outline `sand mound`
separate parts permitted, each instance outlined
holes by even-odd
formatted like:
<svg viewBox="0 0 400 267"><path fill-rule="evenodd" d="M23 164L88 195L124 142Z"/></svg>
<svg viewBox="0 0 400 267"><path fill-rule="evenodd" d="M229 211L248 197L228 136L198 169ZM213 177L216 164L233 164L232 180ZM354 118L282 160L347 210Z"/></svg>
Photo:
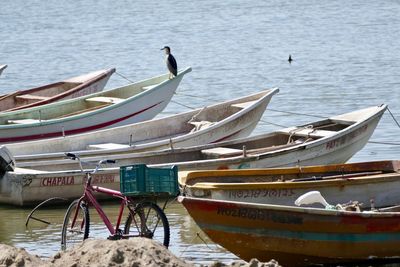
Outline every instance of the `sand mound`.
<svg viewBox="0 0 400 267"><path fill-rule="evenodd" d="M149 239L141 238L133 238L128 240L120 240L116 241L104 240L87 240L76 246L70 250L59 252L51 258L47 260L42 260L37 256L30 255L25 250L2 244L0 244L0 266L27 267L35 266L52 267L108 266L123 267L138 267L143 266L150 267L154 266L167 267L191 267L195 265L186 262L173 255L173 253L160 244ZM252 259L249 263L239 262L235 262L228 265L218 262L211 264L210 267L220 267L225 266L240 267L279 267L278 263L274 261L267 263L262 263Z"/></svg>
<svg viewBox="0 0 400 267"><path fill-rule="evenodd" d="M149 239L141 238L134 238L127 240L120 240L116 241L104 240L88 240L70 250L64 252L60 252L53 256L49 261L53 266L94 266L117 266L124 267L130 266L134 267L145 266L169 266L180 267L193 266L193 265L186 263L174 255L162 245Z"/></svg>
<svg viewBox="0 0 400 267"><path fill-rule="evenodd" d="M16 266L20 267L27 266L27 267L32 266L41 266L43 263L41 259L37 256L30 255L30 254L23 249L15 248L15 247L3 244L0 244L0 266Z"/></svg>

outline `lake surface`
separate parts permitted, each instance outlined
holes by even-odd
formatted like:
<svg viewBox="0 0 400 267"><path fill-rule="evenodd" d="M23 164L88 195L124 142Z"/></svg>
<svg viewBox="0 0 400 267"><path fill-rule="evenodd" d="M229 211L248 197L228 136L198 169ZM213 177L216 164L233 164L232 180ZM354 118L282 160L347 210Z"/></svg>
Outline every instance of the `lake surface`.
<svg viewBox="0 0 400 267"><path fill-rule="evenodd" d="M116 67L118 72L133 82L166 72L164 56L160 48L169 44L180 68L192 65L193 71L184 78L172 102L160 116L164 116L189 110L185 106L198 107L253 93L265 88L280 87L280 93L273 98L254 134L277 130L281 127L303 124L317 119L308 115L329 116L384 103L388 105L394 117L400 122L400 1L351 0L347 1L307 0L292 1L286 0L254 1L189 1L166 0L153 1L101 0L76 1L2 0L0 11L0 63L9 65L0 78L0 94L41 85L100 69ZM0 207L0 242L16 245L43 256L52 255L58 248L57 224L45 228L25 229L24 220L30 210ZM235 257L210 243L206 246L197 236L198 229L182 207L176 204L168 209L174 233L172 250L178 255L195 262L205 262L216 259L228 262ZM397 159L400 151L400 129L387 111L371 139L374 143L370 143L352 158L351 162L386 159ZM129 82L120 76L114 74L106 88L123 85ZM45 210L61 223L64 209ZM290 65L287 60L290 53L294 60Z"/></svg>

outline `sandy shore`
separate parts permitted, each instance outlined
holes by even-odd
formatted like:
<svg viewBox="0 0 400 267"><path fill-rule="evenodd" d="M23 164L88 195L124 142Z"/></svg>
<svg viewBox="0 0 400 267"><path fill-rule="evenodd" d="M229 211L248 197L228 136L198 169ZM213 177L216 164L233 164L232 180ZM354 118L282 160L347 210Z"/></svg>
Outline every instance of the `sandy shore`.
<svg viewBox="0 0 400 267"><path fill-rule="evenodd" d="M139 238L134 238L127 240L112 241L106 240L88 240L70 250L59 252L47 260L41 260L38 256L30 254L23 249L13 247L8 245L0 244L0 266L16 266L20 267L25 266L56 266L70 267L87 266L111 266L132 267L147 266L184 267L195 266L194 264L185 262L174 255L167 249L160 244L149 239ZM234 262L228 265L218 262L211 264L210 267L235 266L261 267L262 266L274 267L279 265L274 261L267 263L261 263L256 260L253 260L248 263Z"/></svg>

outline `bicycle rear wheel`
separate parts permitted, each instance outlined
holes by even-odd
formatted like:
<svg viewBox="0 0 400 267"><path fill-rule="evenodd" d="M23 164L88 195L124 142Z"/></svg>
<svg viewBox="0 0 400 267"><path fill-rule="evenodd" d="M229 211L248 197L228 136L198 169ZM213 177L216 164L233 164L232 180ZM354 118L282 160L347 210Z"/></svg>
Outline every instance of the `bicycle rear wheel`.
<svg viewBox="0 0 400 267"><path fill-rule="evenodd" d="M88 209L85 203L82 201L78 208L78 199L72 202L69 207L65 215L62 229L61 248L63 250L70 248L76 244L81 242L89 236L89 226L90 222L89 213ZM76 218L74 221L75 215L76 213Z"/></svg>
<svg viewBox="0 0 400 267"><path fill-rule="evenodd" d="M165 247L169 247L170 237L170 229L168 221L166 216L164 212L157 204L150 202L144 202L138 204L133 211L129 215L126 221L124 230L124 234L131 236L142 237L149 238L157 241L164 245Z"/></svg>

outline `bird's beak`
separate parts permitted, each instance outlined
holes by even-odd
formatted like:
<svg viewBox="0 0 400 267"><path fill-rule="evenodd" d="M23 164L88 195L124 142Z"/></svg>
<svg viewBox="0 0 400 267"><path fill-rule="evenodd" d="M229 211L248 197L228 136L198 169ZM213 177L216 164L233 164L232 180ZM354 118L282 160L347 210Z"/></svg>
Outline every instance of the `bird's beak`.
<svg viewBox="0 0 400 267"><path fill-rule="evenodd" d="M162 48L159 50L164 50L166 48Z"/></svg>

